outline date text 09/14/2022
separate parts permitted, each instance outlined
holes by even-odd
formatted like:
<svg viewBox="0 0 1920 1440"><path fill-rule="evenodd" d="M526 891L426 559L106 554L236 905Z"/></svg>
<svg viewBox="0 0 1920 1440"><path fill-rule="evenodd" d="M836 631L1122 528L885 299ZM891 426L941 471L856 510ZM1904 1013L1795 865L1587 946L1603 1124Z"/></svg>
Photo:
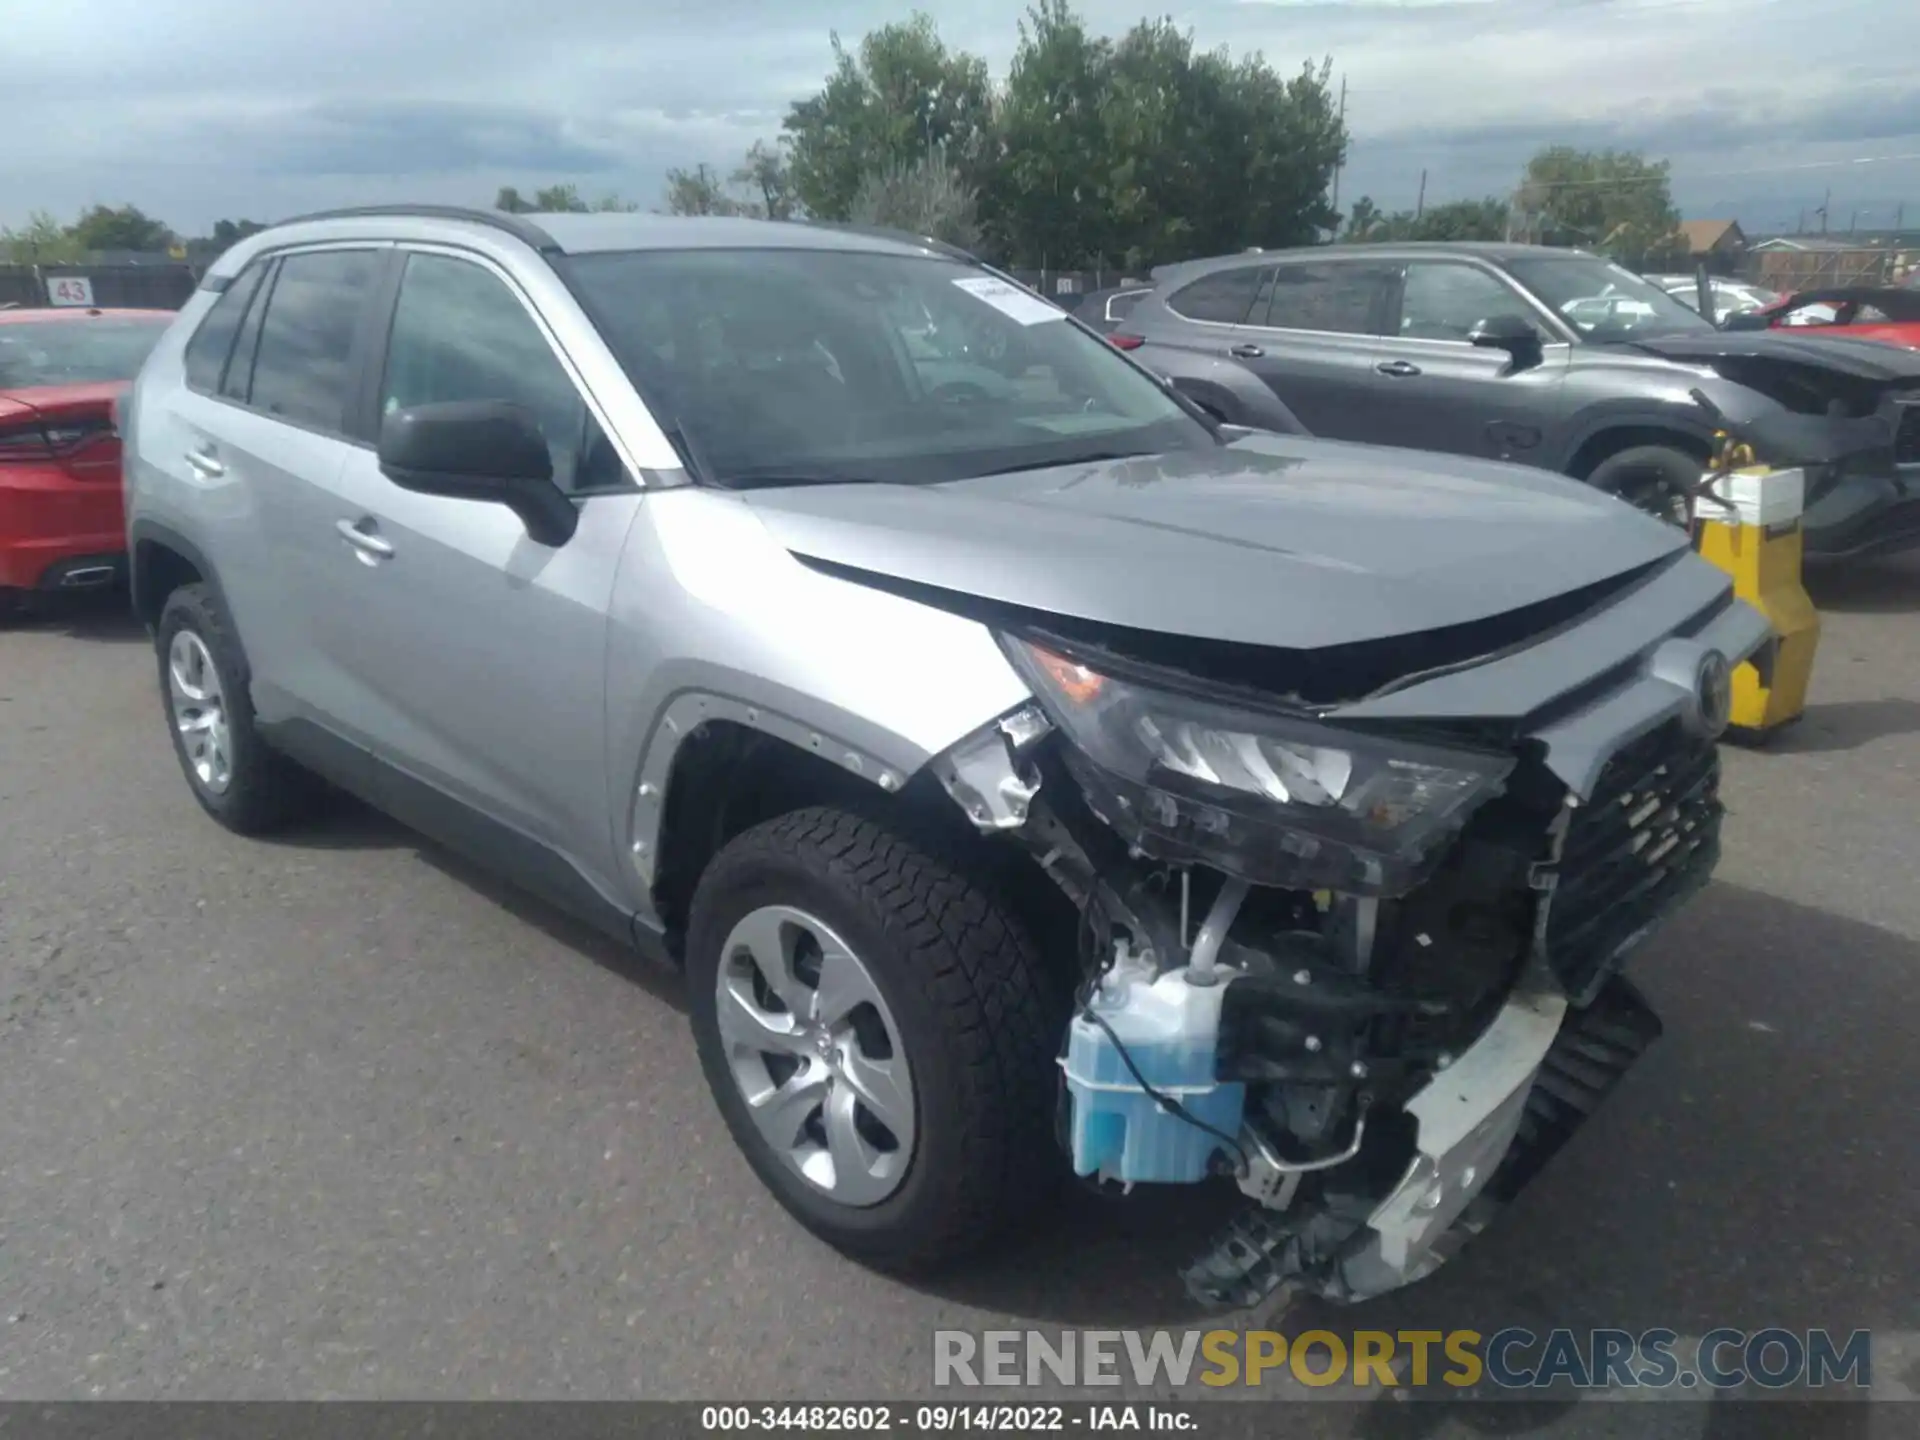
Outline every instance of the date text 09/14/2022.
<svg viewBox="0 0 1920 1440"><path fill-rule="evenodd" d="M930 1433L978 1431L1019 1433L1078 1430L1141 1430L1165 1432L1193 1432L1199 1423L1190 1409L1165 1405L1123 1404L1081 1406L980 1404L854 1405L788 1405L720 1405L701 1408L701 1429L712 1432L777 1431L871 1433L879 1432Z"/></svg>

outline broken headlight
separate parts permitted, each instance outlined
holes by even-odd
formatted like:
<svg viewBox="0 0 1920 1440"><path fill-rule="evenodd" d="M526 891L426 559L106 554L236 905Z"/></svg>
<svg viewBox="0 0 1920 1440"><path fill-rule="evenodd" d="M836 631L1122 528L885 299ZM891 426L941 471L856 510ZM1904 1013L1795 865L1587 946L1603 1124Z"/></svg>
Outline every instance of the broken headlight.
<svg viewBox="0 0 1920 1440"><path fill-rule="evenodd" d="M1479 805L1500 792L1512 758L1369 734L1154 688L1093 668L1023 640L1007 638L1006 651L1070 742L1066 760L1096 810L1125 839L1161 859L1198 861L1262 885L1377 895L1397 895L1417 885L1439 857L1440 841L1459 828Z"/></svg>

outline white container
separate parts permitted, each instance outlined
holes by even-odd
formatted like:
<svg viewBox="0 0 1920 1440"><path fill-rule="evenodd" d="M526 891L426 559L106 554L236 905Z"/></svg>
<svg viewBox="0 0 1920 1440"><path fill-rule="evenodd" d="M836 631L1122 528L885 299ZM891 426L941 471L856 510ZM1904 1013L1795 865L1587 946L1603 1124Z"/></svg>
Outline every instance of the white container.
<svg viewBox="0 0 1920 1440"><path fill-rule="evenodd" d="M1244 1106L1244 1085L1214 1079L1222 997L1236 972L1223 969L1214 983L1195 987L1181 970L1154 979L1138 972L1111 977L1088 1005L1105 1026L1078 1015L1072 1022L1064 1068L1072 1104L1072 1149L1075 1172L1130 1183L1194 1183L1206 1177L1211 1156L1238 1135ZM1134 1069L1159 1093L1175 1101L1208 1129L1164 1108L1134 1077Z"/></svg>
<svg viewBox="0 0 1920 1440"><path fill-rule="evenodd" d="M1722 520L1752 527L1767 527L1788 524L1802 517L1805 505L1805 475L1802 469L1771 470L1738 470L1716 481L1711 491L1724 505L1705 499L1699 507L1700 518L1708 520Z"/></svg>

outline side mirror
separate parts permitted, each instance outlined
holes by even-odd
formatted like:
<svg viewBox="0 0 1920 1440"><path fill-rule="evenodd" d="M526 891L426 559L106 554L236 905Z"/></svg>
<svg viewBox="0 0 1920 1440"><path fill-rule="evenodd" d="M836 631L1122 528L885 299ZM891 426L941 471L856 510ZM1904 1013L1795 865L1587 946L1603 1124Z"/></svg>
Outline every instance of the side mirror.
<svg viewBox="0 0 1920 1440"><path fill-rule="evenodd" d="M1527 363L1539 357L1543 343L1540 334L1531 323L1518 315L1502 314L1483 319L1473 327L1468 336L1469 343L1478 348L1505 350L1516 363Z"/></svg>
<svg viewBox="0 0 1920 1440"><path fill-rule="evenodd" d="M578 525L578 511L553 482L551 455L536 417L528 408L504 401L465 401L429 404L393 411L383 419L377 455L382 472L400 488L425 494L506 505L522 520L532 540L553 548L570 540Z"/></svg>

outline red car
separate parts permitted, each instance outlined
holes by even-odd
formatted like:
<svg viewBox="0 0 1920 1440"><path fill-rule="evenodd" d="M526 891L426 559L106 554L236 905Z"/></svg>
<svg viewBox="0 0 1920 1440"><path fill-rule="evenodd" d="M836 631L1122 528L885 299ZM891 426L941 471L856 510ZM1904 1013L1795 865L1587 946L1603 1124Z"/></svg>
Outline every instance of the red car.
<svg viewBox="0 0 1920 1440"><path fill-rule="evenodd" d="M1829 336L1879 341L1920 349L1920 290L1853 286L1802 291L1756 312L1734 317L1721 328L1729 330L1762 328L1788 330L1811 337Z"/></svg>
<svg viewBox="0 0 1920 1440"><path fill-rule="evenodd" d="M91 309L0 309L0 614L14 607L25 591L88 588L116 583L125 571L125 546L120 445L111 408L175 316L168 311Z"/></svg>

